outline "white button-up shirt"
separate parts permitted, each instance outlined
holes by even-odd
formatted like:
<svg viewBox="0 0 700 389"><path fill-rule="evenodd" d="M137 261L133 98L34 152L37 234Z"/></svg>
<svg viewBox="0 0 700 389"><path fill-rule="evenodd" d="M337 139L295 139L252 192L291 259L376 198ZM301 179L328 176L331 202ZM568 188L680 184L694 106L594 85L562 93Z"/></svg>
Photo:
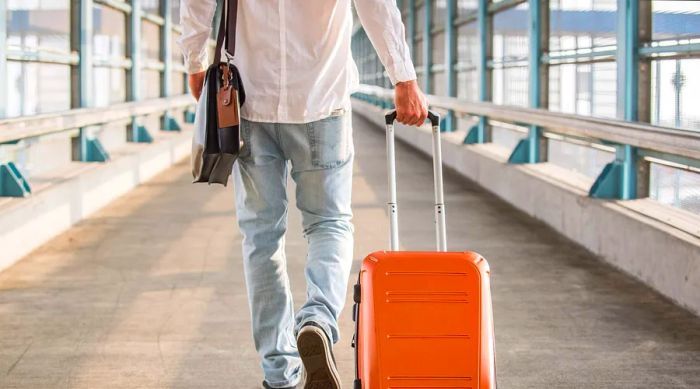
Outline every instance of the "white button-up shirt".
<svg viewBox="0 0 700 389"><path fill-rule="evenodd" d="M349 110L350 94L358 83L358 72L351 53L351 39L353 24L351 0L239 0L239 5L235 56L233 62L239 68L246 92L246 101L241 111L242 117L253 121L287 123L303 123L322 119L339 110ZM413 80L416 76L407 45L401 16L394 0L354 0L358 16L388 73L392 83ZM207 40L211 35L211 27L217 0L181 0L181 20L183 33L179 40L185 59L186 70L191 74L205 70L207 66Z"/></svg>

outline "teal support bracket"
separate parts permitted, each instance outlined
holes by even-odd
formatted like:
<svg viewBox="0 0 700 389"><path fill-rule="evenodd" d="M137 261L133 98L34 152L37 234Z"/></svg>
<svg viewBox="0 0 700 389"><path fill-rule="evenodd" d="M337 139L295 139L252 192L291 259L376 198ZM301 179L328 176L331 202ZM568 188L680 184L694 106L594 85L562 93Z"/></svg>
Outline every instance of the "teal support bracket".
<svg viewBox="0 0 700 389"><path fill-rule="evenodd" d="M187 123L191 124L195 122L195 112L189 109L184 112L184 119L185 123Z"/></svg>
<svg viewBox="0 0 700 389"><path fill-rule="evenodd" d="M95 138L85 140L85 152L81 159L86 162L105 162L109 160L110 156L101 143L99 139Z"/></svg>
<svg viewBox="0 0 700 389"><path fill-rule="evenodd" d="M492 53L493 28L488 10L490 0L478 0L477 19L479 42L478 79L479 77L479 101L487 102L491 100L492 78L492 73L487 62L491 59ZM469 131L463 142L466 144L484 143L490 141L490 135L488 118L484 116L480 116L477 125L473 126Z"/></svg>
<svg viewBox="0 0 700 389"><path fill-rule="evenodd" d="M639 101L639 0L618 0L618 40L617 55L618 71L617 75L618 81L618 115L628 121L637 121L639 113L638 105ZM606 165L594 183L589 192L589 196L596 198L621 199L625 200L637 198L637 182L638 152L635 147L628 145L616 145L616 156L614 161Z"/></svg>
<svg viewBox="0 0 700 389"><path fill-rule="evenodd" d="M540 145L542 141L542 128L535 126L530 126L529 132L527 137L520 140L509 157L508 162L512 164L516 164L535 163L540 162Z"/></svg>
<svg viewBox="0 0 700 389"><path fill-rule="evenodd" d="M95 138L88 135L86 128L81 128L78 141L79 141L79 160L83 162L107 162L110 158L109 154L103 146L98 138Z"/></svg>
<svg viewBox="0 0 700 389"><path fill-rule="evenodd" d="M154 141L152 136L145 126L136 124L132 124L133 127L131 133L131 137L130 141L138 143L151 143Z"/></svg>
<svg viewBox="0 0 700 389"><path fill-rule="evenodd" d="M548 5L539 0L529 0L529 48L530 52L529 59L529 106L533 108L540 108L547 105L547 82L548 74L546 65L541 61L542 56L548 45L548 16L549 12ZM529 130L526 138L520 140L507 161L514 164L537 163L543 161L546 148L541 128L537 126L528 126Z"/></svg>
<svg viewBox="0 0 700 389"><path fill-rule="evenodd" d="M181 131L181 127L175 118L168 114L167 114L163 116L163 130L166 131Z"/></svg>
<svg viewBox="0 0 700 389"><path fill-rule="evenodd" d="M31 192L31 187L14 163L10 162L0 164L0 197L27 197Z"/></svg>
<svg viewBox="0 0 700 389"><path fill-rule="evenodd" d="M425 93L428 94L432 92L431 78L432 74L431 70L432 66L432 0L424 0L423 7L424 5L424 19L422 22L424 23L423 32L423 77L424 84L423 88Z"/></svg>
<svg viewBox="0 0 700 389"><path fill-rule="evenodd" d="M636 198L636 169L637 151L634 147L627 145L622 145L617 147L615 160L605 166L603 170L594 183L589 192L589 196L594 198L617 199L627 200Z"/></svg>
<svg viewBox="0 0 700 389"><path fill-rule="evenodd" d="M488 136L488 120L485 116L480 116L477 124L471 127L463 141L464 144L476 144L485 143L489 141Z"/></svg>
<svg viewBox="0 0 700 389"><path fill-rule="evenodd" d="M457 39L455 23L457 13L456 0L447 0L446 5L445 28L445 71L446 89L448 97L457 97L457 82L456 84L457 77L455 67L457 60ZM447 131L454 131L456 127L456 118L453 110L448 110L443 121L444 125L440 130Z"/></svg>

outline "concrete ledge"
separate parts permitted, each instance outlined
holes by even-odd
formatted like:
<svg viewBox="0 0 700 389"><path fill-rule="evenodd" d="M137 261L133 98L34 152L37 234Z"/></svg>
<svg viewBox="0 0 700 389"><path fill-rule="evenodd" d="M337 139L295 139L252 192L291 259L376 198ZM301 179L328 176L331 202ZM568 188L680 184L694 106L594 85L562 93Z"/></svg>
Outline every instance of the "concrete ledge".
<svg viewBox="0 0 700 389"><path fill-rule="evenodd" d="M666 208L664 213L653 200L617 201L593 199L587 196L586 180L569 171L552 164L514 165L506 163L508 151L494 144L474 145L462 145L461 137L446 135L442 145L444 164L532 216L543 221L568 238L580 244L606 261L630 274L682 306L700 315L700 235L698 229L700 218L687 213L675 223L668 219L679 210ZM430 129L397 125L396 137L428 155L431 151ZM383 110L358 100L353 100L353 110L377 125L379 130L384 128ZM688 222L689 217L698 223Z"/></svg>
<svg viewBox="0 0 700 389"><path fill-rule="evenodd" d="M34 192L29 198L0 198L0 271L8 267L47 241L145 181L189 155L191 147L191 126L187 126L182 132L162 132L157 134L152 144L127 144L120 149L111 152L112 160L106 163L72 163L69 167L45 177L38 177Z"/></svg>

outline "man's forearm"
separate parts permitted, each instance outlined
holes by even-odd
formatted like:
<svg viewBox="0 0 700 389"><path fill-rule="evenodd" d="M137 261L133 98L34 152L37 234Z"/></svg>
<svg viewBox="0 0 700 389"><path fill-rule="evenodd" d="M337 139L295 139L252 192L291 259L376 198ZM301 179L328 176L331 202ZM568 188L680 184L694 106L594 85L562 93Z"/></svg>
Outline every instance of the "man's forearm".
<svg viewBox="0 0 700 389"><path fill-rule="evenodd" d="M182 34L178 41L184 57L186 71L191 74L201 72L205 70L208 64L207 47L207 41L211 35L213 18L216 8L216 0L180 0L180 16L182 27Z"/></svg>
<svg viewBox="0 0 700 389"><path fill-rule="evenodd" d="M405 38L405 31L399 10L393 0L355 0L356 9L360 20L381 61L386 69L393 84L404 81L416 80L416 74Z"/></svg>

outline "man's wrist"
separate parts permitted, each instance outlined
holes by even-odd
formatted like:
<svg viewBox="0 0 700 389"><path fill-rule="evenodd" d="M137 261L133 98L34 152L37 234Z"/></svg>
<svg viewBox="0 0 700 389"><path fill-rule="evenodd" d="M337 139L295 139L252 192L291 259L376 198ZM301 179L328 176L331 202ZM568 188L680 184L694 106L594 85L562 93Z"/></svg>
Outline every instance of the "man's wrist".
<svg viewBox="0 0 700 389"><path fill-rule="evenodd" d="M400 81L396 83L395 87L398 88L412 88L417 86L417 80L415 79L411 79L413 80Z"/></svg>

